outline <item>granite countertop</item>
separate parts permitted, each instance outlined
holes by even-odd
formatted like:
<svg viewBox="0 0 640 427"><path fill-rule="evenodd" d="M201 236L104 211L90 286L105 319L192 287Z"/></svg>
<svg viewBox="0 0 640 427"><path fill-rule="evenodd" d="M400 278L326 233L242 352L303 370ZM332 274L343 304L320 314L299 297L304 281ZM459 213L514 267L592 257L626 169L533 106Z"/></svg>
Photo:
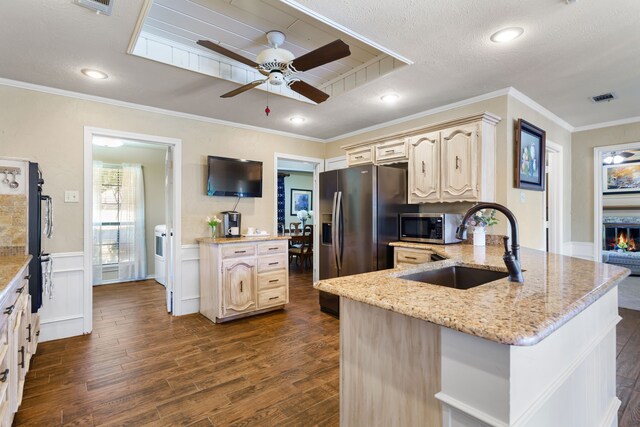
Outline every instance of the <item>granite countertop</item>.
<svg viewBox="0 0 640 427"><path fill-rule="evenodd" d="M0 256L0 293L2 293L10 282L14 280L20 271L27 266L32 257L31 255L21 255L17 256Z"/></svg>
<svg viewBox="0 0 640 427"><path fill-rule="evenodd" d="M504 249L489 246L483 247L459 244L451 245L432 245L394 241L390 246L427 249L448 259L409 268L387 270L319 281L313 287L323 291L423 320L439 325L504 344L524 346L536 344L586 308L629 275L629 269L525 248L521 249L521 260L525 280L523 284L510 282L505 278L466 290L462 290L401 279L397 276L454 265L461 265L507 272L502 257Z"/></svg>
<svg viewBox="0 0 640 427"><path fill-rule="evenodd" d="M268 235L263 236L247 237L232 237L234 238L220 237L213 238L209 237L205 238L200 238L196 239L198 243L217 244L222 244L243 243L261 241L286 240L290 240L290 236Z"/></svg>

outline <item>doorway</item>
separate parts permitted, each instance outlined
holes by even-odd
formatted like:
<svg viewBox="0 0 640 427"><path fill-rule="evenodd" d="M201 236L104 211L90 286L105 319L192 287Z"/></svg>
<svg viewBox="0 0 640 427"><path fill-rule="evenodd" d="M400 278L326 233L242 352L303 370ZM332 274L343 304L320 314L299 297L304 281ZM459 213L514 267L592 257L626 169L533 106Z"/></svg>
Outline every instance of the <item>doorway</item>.
<svg viewBox="0 0 640 427"><path fill-rule="evenodd" d="M176 315L180 315L180 253L176 242L180 242L180 203L179 190L181 146L180 140L153 136L85 127L84 241L85 291L83 304L84 332L89 334L93 328L92 320L94 287L124 282L144 280L146 285L164 286L167 311Z"/></svg>
<svg viewBox="0 0 640 427"><path fill-rule="evenodd" d="M619 145L594 147L594 261L607 262L608 255L612 252L621 252L631 257L635 251L640 259L640 251L635 249L636 243L631 229L635 228L635 223L639 222L638 226L640 230L640 184L637 177L640 172L640 142L635 142ZM611 231L616 235L610 236Z"/></svg>
<svg viewBox="0 0 640 427"><path fill-rule="evenodd" d="M563 249L563 228L564 224L563 217L563 150L562 146L551 141L546 140L546 186L544 198L543 211L546 236L546 251L561 254Z"/></svg>
<svg viewBox="0 0 640 427"><path fill-rule="evenodd" d="M274 221L273 228L275 233L282 232L282 223L286 229L291 222L303 222L298 217L297 213L300 207L295 202L299 196L301 201L308 197L309 203L308 208L303 211L311 211L311 217L306 220L307 224L312 225L314 221L313 211L319 202L319 173L324 172L324 160L322 159L279 153L274 153L274 184ZM317 227L313 227L313 252L312 256L313 280L317 281L319 277L318 266L319 261L318 254L318 232ZM285 182L289 179L289 185ZM303 186L307 188L299 188Z"/></svg>

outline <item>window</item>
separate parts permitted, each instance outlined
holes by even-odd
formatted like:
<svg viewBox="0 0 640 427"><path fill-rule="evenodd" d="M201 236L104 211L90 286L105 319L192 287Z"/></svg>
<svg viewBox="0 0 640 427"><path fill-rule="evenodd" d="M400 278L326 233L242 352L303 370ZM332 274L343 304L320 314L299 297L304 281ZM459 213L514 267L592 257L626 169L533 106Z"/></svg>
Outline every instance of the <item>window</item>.
<svg viewBox="0 0 640 427"><path fill-rule="evenodd" d="M100 258L102 266L113 265L120 263L120 227L124 224L120 223L121 211L120 195L122 187L122 167L118 165L110 166L102 165L97 172L98 183L99 189L99 200L94 201L100 204L99 208L94 210L94 233L97 234L96 239Z"/></svg>

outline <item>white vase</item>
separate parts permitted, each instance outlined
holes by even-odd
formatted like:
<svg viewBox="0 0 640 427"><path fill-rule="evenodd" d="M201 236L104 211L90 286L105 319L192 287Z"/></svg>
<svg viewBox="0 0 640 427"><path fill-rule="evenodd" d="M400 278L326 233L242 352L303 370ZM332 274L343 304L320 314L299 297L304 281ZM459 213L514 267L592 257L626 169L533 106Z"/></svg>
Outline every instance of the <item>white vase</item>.
<svg viewBox="0 0 640 427"><path fill-rule="evenodd" d="M474 246L485 246L486 238L486 231L485 227L480 227L476 226L474 229L473 234L473 242Z"/></svg>

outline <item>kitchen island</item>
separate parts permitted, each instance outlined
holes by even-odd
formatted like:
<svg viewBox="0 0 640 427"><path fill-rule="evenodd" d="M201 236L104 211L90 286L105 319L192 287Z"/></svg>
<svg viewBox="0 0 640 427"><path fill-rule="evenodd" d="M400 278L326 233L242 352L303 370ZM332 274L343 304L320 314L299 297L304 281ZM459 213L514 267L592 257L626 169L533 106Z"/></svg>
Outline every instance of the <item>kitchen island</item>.
<svg viewBox="0 0 640 427"><path fill-rule="evenodd" d="M447 259L408 269L395 269L319 281L314 285L317 289L341 296L341 425L520 426L617 425L617 410L620 403L615 394L615 327L619 319L617 307L617 284L630 273L627 269L523 248L521 259L525 283L513 283L504 278L465 290L402 279L406 275L451 266L464 266L506 272L502 258L503 250L496 247L479 247L463 244L443 246L398 242L391 245L428 250Z"/></svg>

